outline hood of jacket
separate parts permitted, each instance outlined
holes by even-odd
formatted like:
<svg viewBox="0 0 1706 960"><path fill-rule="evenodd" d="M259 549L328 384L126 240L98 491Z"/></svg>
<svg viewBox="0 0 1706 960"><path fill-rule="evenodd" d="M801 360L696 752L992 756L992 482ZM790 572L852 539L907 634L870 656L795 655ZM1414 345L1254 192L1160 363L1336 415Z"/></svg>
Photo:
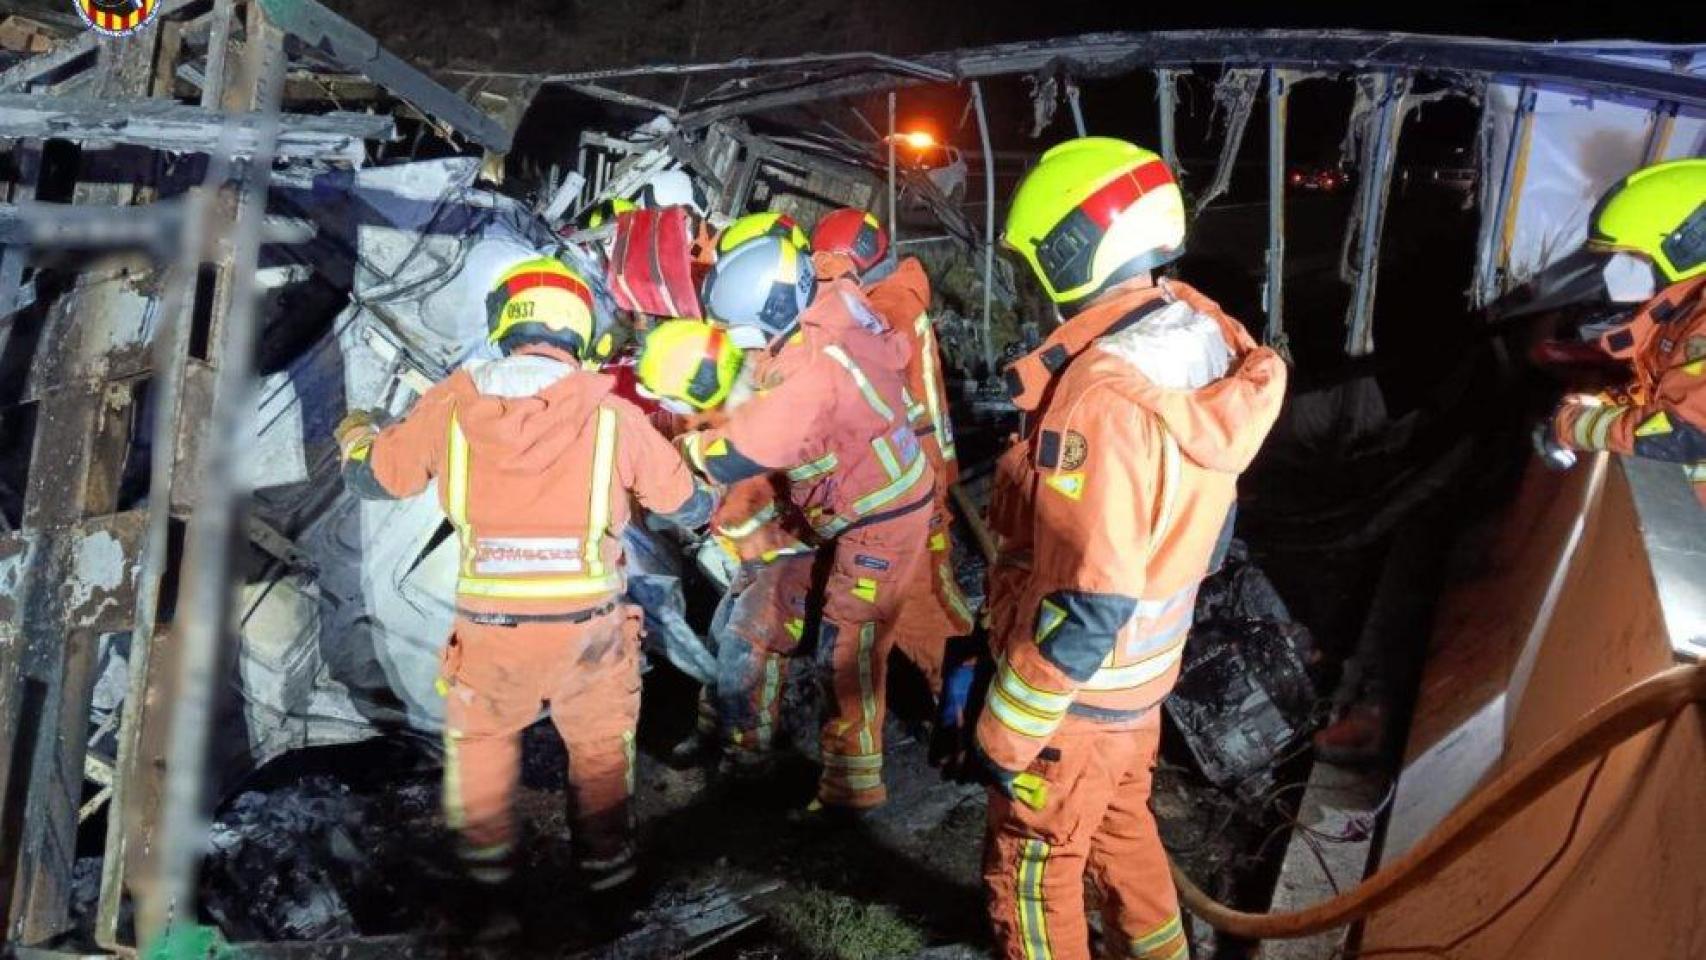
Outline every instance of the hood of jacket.
<svg viewBox="0 0 1706 960"><path fill-rule="evenodd" d="M1164 281L1157 286L1131 285L1114 288L1109 295L1072 319L1062 329L1077 327L1076 336L1051 343L1075 339L1084 346L1062 376L1077 382L1079 389L1108 388L1158 416L1189 460L1206 469L1237 474L1247 469L1277 418L1284 400L1287 369L1277 352L1256 344L1242 326L1213 301L1182 282ZM1121 326L1121 320L1148 308L1136 322Z"/></svg>
<svg viewBox="0 0 1706 960"><path fill-rule="evenodd" d="M472 448L495 460L498 470L523 473L539 472L557 462L592 423L597 407L612 391L616 382L607 375L589 372L555 358L529 354L516 354L495 360L470 362L463 370L472 382L474 397L458 402L457 418Z"/></svg>
<svg viewBox="0 0 1706 960"><path fill-rule="evenodd" d="M800 318L800 326L806 342L815 352L830 344L844 344L852 338L862 338L861 362L874 361L893 371L904 370L910 357L909 345L906 339L890 329L887 322L871 304L856 283L846 277L820 286L816 299Z"/></svg>

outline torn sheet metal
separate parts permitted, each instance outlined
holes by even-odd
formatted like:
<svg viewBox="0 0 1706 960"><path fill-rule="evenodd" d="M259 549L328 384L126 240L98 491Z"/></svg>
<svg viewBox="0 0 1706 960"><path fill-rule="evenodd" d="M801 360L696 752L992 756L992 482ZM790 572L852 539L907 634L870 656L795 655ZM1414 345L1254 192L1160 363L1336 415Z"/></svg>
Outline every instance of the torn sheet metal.
<svg viewBox="0 0 1706 960"><path fill-rule="evenodd" d="M1346 318L1346 353L1351 356L1364 356L1373 352L1373 315L1378 276L1379 253L1399 136L1403 126L1404 106L1413 78L1406 73L1359 76L1352 119L1346 137L1346 153L1355 150L1357 157L1358 189L1350 227L1345 234L1341 255L1340 276L1354 287Z"/></svg>
<svg viewBox="0 0 1706 960"><path fill-rule="evenodd" d="M507 153L512 143L512 130L454 94L379 44L372 36L313 0L260 0L268 18L281 29L351 69L364 74L396 96L493 153Z"/></svg>
<svg viewBox="0 0 1706 960"><path fill-rule="evenodd" d="M1221 146L1214 179L1200 196L1192 213L1193 217L1198 216L1228 189L1256 97L1261 87L1265 71L1259 70L1229 69L1217 84L1214 93L1214 113L1225 115L1225 127L1220 139Z"/></svg>
<svg viewBox="0 0 1706 960"><path fill-rule="evenodd" d="M224 114L169 100L147 99L119 101L58 95L0 94L0 136L9 139L62 139L85 143L120 143L185 154L206 153L228 135L232 157L251 157L261 144L260 116L251 114ZM362 162L367 140L394 140L395 127L389 116L335 112L323 114L281 114L277 119L277 138L272 150L280 160L337 160L354 165Z"/></svg>

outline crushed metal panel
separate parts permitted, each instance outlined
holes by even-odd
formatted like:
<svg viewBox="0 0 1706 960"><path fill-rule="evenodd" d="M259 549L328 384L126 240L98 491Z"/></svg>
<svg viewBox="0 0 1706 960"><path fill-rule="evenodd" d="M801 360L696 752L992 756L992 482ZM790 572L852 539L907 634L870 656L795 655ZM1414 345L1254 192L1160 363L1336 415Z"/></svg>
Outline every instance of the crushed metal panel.
<svg viewBox="0 0 1706 960"><path fill-rule="evenodd" d="M493 153L507 153L511 145L513 130L473 106L381 46L375 38L314 0L259 0L270 22L345 66L362 73L397 96Z"/></svg>
<svg viewBox="0 0 1706 960"><path fill-rule="evenodd" d="M1225 112L1226 120L1214 179L1198 199L1192 212L1192 217L1197 217L1229 188L1231 180L1251 114L1265 71L1257 69L1232 69L1227 72L1216 85L1214 92L1214 112Z"/></svg>
<svg viewBox="0 0 1706 960"><path fill-rule="evenodd" d="M115 100L34 94L0 94L0 137L73 140L82 143L128 144L177 153L206 153L221 141L221 127L232 127L233 156L250 157L260 144L260 116L248 114L226 114L168 100L148 99ZM280 114L275 152L279 159L335 159L359 165L365 154L365 141L395 139L394 122L386 115L332 112L325 114Z"/></svg>

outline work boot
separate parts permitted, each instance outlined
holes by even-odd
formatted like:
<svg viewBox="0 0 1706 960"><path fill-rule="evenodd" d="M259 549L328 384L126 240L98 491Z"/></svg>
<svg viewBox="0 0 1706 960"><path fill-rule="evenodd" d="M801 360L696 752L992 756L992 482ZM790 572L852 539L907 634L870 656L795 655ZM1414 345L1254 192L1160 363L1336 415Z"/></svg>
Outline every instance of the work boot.
<svg viewBox="0 0 1706 960"><path fill-rule="evenodd" d="M832 830L844 830L858 827L868 822L877 807L860 808L834 804L827 804L815 797L804 807L791 810L788 817L791 822L811 829Z"/></svg>
<svg viewBox="0 0 1706 960"><path fill-rule="evenodd" d="M717 763L716 772L717 780L728 785L737 787L756 784L768 779L774 771L777 764L777 757L772 751L729 749L723 751Z"/></svg>
<svg viewBox="0 0 1706 960"><path fill-rule="evenodd" d="M1383 760L1386 748L1386 725L1383 710L1379 704L1357 703L1347 708L1334 723L1314 734L1313 743L1317 758L1326 762L1342 766L1366 766Z"/></svg>
<svg viewBox="0 0 1706 960"><path fill-rule="evenodd" d="M669 766L678 770L686 770L698 767L713 766L718 760L721 752L715 737L696 732L675 745L671 750L667 761Z"/></svg>
<svg viewBox="0 0 1706 960"><path fill-rule="evenodd" d="M486 883L470 880L465 883L466 892L453 917L456 939L472 944L493 944L515 940L522 932L522 921L512 906L516 899L514 882Z"/></svg>

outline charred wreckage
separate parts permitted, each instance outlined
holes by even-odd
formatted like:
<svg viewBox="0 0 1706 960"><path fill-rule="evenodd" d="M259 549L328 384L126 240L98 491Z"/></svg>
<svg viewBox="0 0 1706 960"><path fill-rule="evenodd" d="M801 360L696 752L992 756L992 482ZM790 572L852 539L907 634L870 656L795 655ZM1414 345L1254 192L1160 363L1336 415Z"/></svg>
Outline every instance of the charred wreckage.
<svg viewBox="0 0 1706 960"><path fill-rule="evenodd" d="M1706 53L1645 45L1540 45L1359 33L1211 32L1100 35L905 58L863 53L554 75L422 73L313 0L163 0L150 28L118 39L13 17L3 28L0 128L9 159L0 214L0 350L6 365L0 421L0 871L8 943L34 957L66 943L129 952L196 911L198 870L210 844L205 802L237 792L251 772L303 749L412 734L430 745L443 723L435 671L451 623L456 544L434 498L365 503L343 491L331 428L347 408L404 412L427 387L485 348L482 296L509 264L550 254L604 277L592 250L608 235L585 217L611 199L688 207L714 224L763 208L807 219L842 205L876 211L940 273L937 310L959 418L986 424L986 449L1007 413L998 370L1045 322L994 250L998 171L984 87L1011 86L1040 132L1063 105L1082 134L1081 84L1139 73L1153 80L1162 154L1178 166L1177 95L1187 77L1212 79L1220 154L1192 187L1196 217L1228 191L1253 108L1265 102L1267 219L1259 277L1265 342L1286 346L1286 106L1293 87L1326 78L1355 85L1344 155L1357 176L1337 272L1346 285L1343 352L1371 355L1382 236L1404 119L1422 104L1457 96L1481 109L1468 186L1481 213L1469 308L1568 300L1567 244L1609 173L1706 146ZM1212 590L1170 715L1202 779L1245 801L1272 799L1274 779L1321 716L1314 646L1255 566L1242 561ZM640 524L629 530L630 596L647 610L649 652L692 679L710 676L679 545ZM672 913L670 951L684 956L755 920L726 892ZM945 91L962 103L963 150L896 130L896 98ZM278 938L334 939L362 934L327 903L298 924L232 926ZM243 800L214 827L214 855L271 815L261 800ZM1366 837L1390 798L1364 791L1335 814ZM659 78L694 80L698 95L672 108L651 98ZM602 121L564 130L539 114L568 100ZM601 285L595 292L609 310L635 309L634 293ZM974 529L966 527L966 586L979 593ZM967 503L980 498L985 480L975 464L966 470ZM1306 830L1283 868L1313 863ZM104 822L104 849L91 849L87 824ZM1598 135L1596 160L1567 152Z"/></svg>

